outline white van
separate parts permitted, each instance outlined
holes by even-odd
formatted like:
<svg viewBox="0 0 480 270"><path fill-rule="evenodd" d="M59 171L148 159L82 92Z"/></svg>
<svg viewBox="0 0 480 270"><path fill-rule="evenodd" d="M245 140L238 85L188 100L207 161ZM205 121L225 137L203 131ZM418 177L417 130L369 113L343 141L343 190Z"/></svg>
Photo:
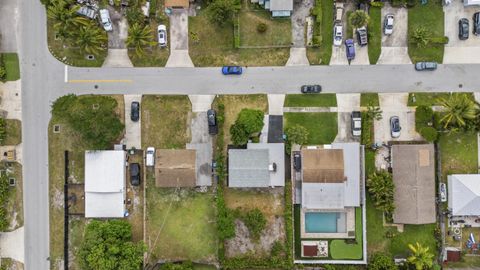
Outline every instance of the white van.
<svg viewBox="0 0 480 270"><path fill-rule="evenodd" d="M341 22L343 18L344 4L340 2L336 2L335 5L335 17L334 21L337 23L341 23Z"/></svg>
<svg viewBox="0 0 480 270"><path fill-rule="evenodd" d="M146 166L148 166L150 167L155 165L155 148L153 147L148 147L146 151Z"/></svg>
<svg viewBox="0 0 480 270"><path fill-rule="evenodd" d="M106 31L113 31L113 27L110 19L109 12L107 9L101 9L100 11L99 9L101 23L103 27Z"/></svg>

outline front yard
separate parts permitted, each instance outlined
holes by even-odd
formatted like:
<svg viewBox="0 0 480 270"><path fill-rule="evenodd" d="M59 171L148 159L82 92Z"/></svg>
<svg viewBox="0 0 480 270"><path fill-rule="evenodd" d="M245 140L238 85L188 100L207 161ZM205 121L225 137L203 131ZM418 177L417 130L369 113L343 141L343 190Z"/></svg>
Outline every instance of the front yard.
<svg viewBox="0 0 480 270"><path fill-rule="evenodd" d="M17 53L3 53L1 54L6 71L6 81L15 81L19 79L20 79L20 71L18 55Z"/></svg>
<svg viewBox="0 0 480 270"><path fill-rule="evenodd" d="M241 47L282 46L290 47L291 43L291 22L290 18L282 18L272 19L270 14L265 9L259 9L253 10L245 10L241 11L236 19L238 23L240 44ZM259 24L266 24L266 32L259 32L257 28Z"/></svg>
<svg viewBox="0 0 480 270"><path fill-rule="evenodd" d="M6 125L6 137L5 139L2 143L2 145L17 145L21 143L22 136L21 131L21 121L14 119L5 119Z"/></svg>
<svg viewBox="0 0 480 270"><path fill-rule="evenodd" d="M325 112L319 113L284 113L284 123L285 129L289 127L297 124L304 127L308 130L309 134L308 135L307 144L313 145L328 144L332 143L336 136L338 131L337 122L337 113Z"/></svg>
<svg viewBox="0 0 480 270"><path fill-rule="evenodd" d="M320 42L319 47L307 47L307 56L309 61L311 65L328 65L332 54L333 36L333 18L334 0L316 0L314 5L321 5L321 10L322 15L321 22L321 29L314 29L314 35L316 35L320 38Z"/></svg>
<svg viewBox="0 0 480 270"><path fill-rule="evenodd" d="M408 106L422 106L420 105L429 106L435 106L440 104L438 101L439 98L443 98L448 99L448 97L452 94L448 93L433 93L419 92L415 92L413 93L409 93L408 102ZM473 93L458 93L461 94L466 94L470 96L473 101L474 99Z"/></svg>
<svg viewBox="0 0 480 270"><path fill-rule="evenodd" d="M316 95L296 94L287 94L285 100L284 107L337 107L336 94L320 94Z"/></svg>
<svg viewBox="0 0 480 270"><path fill-rule="evenodd" d="M369 12L370 20L368 24L368 52L369 60L370 64L376 64L378 60L381 53L382 30L381 19L381 8L375 7L370 7Z"/></svg>

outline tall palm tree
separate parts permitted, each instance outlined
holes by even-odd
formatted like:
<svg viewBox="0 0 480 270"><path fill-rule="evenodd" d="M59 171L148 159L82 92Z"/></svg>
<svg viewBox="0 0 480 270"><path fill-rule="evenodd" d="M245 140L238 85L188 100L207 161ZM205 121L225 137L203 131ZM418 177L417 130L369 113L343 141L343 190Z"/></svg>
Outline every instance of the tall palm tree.
<svg viewBox="0 0 480 270"><path fill-rule="evenodd" d="M407 245L412 253L407 259L407 261L415 266L416 270L420 270L429 269L432 267L433 263L434 254L429 251L429 247L424 247L420 244L417 241L415 246L411 244Z"/></svg>
<svg viewBox="0 0 480 270"><path fill-rule="evenodd" d="M89 20L76 14L77 9L78 10L79 6L75 5L70 7L69 3L65 0L53 0L47 9L47 15L49 19L53 20L54 23L53 26L55 30L61 37L65 38L69 37L71 32L73 32L73 29L83 26L89 25Z"/></svg>
<svg viewBox="0 0 480 270"><path fill-rule="evenodd" d="M74 39L74 44L79 47L83 52L95 55L98 55L101 51L105 50L106 46L105 45L108 39L106 33L95 24L94 23L90 23L85 26L79 28L78 32L76 32Z"/></svg>
<svg viewBox="0 0 480 270"><path fill-rule="evenodd" d="M455 127L466 128L469 120L474 120L479 108L477 103L476 103L470 98L465 94L460 94L456 93L451 95L447 98L438 98L439 104L445 107L445 115L439 121L444 124L444 128L451 127Z"/></svg>
<svg viewBox="0 0 480 270"><path fill-rule="evenodd" d="M152 35L152 31L149 25L141 26L140 24L136 23L129 27L128 34L128 36L126 40L126 46L135 48L135 53L136 51L137 56L142 56L144 53L144 47L146 46L153 45Z"/></svg>

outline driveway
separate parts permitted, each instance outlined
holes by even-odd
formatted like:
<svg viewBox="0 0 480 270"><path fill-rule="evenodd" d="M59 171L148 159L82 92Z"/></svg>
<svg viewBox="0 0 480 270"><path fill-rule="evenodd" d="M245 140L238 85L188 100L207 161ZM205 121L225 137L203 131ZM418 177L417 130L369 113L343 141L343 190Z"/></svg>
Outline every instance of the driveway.
<svg viewBox="0 0 480 270"><path fill-rule="evenodd" d="M354 39L355 43L355 59L353 59L350 63L350 65L369 65L368 49L368 45L366 46L358 46L356 39ZM346 49L344 44L342 44L342 45L338 47L336 46L332 46L332 56L330 61L330 65L349 65L348 61L346 57Z"/></svg>
<svg viewBox="0 0 480 270"><path fill-rule="evenodd" d="M128 56L128 52L126 47L125 42L128 36L128 24L125 16L123 16L112 7L108 6L107 8L109 11L112 22L113 27L113 31L108 33L108 54L103 64L104 67L133 67L131 61Z"/></svg>
<svg viewBox="0 0 480 270"><path fill-rule="evenodd" d="M0 52L18 52L17 43L17 34L19 30L18 26L19 18L19 5L18 5L20 1L16 0L3 0L0 6L0 24L4 27L0 27L0 35L1 39L0 46ZM29 18L23 18L26 20Z"/></svg>
<svg viewBox="0 0 480 270"><path fill-rule="evenodd" d="M374 122L374 130L375 142L400 141L422 140L422 138L415 130L415 109L407 106L408 97L408 93L379 93L380 107L382 111L382 119ZM400 121L401 131L399 138L392 138L390 132L390 118L393 116L398 116Z"/></svg>
<svg viewBox="0 0 480 270"><path fill-rule="evenodd" d="M0 257L5 258L11 258L15 260L24 263L24 227L22 227L12 232L6 232L0 233Z"/></svg>
<svg viewBox="0 0 480 270"><path fill-rule="evenodd" d="M141 103L142 95L124 95L125 111L125 134L123 142L129 150L133 147L137 149L141 149L141 118L142 116L140 112L140 118L137 122L133 122L130 117L131 111L131 104L134 100Z"/></svg>
<svg viewBox="0 0 480 270"><path fill-rule="evenodd" d="M378 64L412 64L408 54L408 40L407 36L408 30L408 10L405 8L395 8L391 7L390 3L386 2L384 6L381 11L382 42L381 54L377 63ZM384 19L387 14L394 14L394 27L392 35L383 35L383 27Z"/></svg>
<svg viewBox="0 0 480 270"><path fill-rule="evenodd" d="M293 3L294 7L293 8L293 13L291 17L292 33L292 39L293 47L300 48L305 48L305 33L306 17L310 16L310 10L314 5L312 0L294 0Z"/></svg>
<svg viewBox="0 0 480 270"><path fill-rule="evenodd" d="M337 104L338 116L337 120L338 126L338 132L334 142L352 142L359 141L359 138L353 137L351 129L351 112L356 110L360 110L360 94L337 94Z"/></svg>
<svg viewBox="0 0 480 270"><path fill-rule="evenodd" d="M480 55L478 52L480 49L480 37L472 34L473 28L472 20L473 14L479 9L476 7L464 7L463 2L459 0L455 0L449 5L444 7L445 17L445 35L449 38L449 42L445 46L445 50L443 63L480 63ZM460 40L458 37L458 21L462 18L466 18L470 21L469 38L466 40Z"/></svg>
<svg viewBox="0 0 480 270"><path fill-rule="evenodd" d="M6 117L8 119L13 119L22 120L22 101L21 97L20 84L21 86L20 80L12 82L6 82L0 85L0 98L1 96L0 105L0 110L7 112Z"/></svg>
<svg viewBox="0 0 480 270"><path fill-rule="evenodd" d="M211 163L213 155L212 144L212 136L208 132L207 112L197 112L192 119L190 128L192 137L191 142L186 145L187 149L196 149L196 158L197 186L212 186L211 169Z"/></svg>
<svg viewBox="0 0 480 270"><path fill-rule="evenodd" d="M173 9L171 14L169 15L170 19L170 30L169 34L170 50L170 56L167 62L166 67L193 67L193 64L188 54L188 10L180 9Z"/></svg>

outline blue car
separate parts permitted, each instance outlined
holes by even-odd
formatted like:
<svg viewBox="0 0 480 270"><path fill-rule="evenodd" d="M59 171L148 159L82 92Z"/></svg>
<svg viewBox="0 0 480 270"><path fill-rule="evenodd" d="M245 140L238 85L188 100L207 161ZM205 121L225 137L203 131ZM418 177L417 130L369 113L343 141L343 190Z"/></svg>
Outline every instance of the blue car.
<svg viewBox="0 0 480 270"><path fill-rule="evenodd" d="M346 51L346 56L349 61L354 59L355 57L355 50L354 43L353 39L348 39L345 41Z"/></svg>
<svg viewBox="0 0 480 270"><path fill-rule="evenodd" d="M242 67L238 66L226 66L222 67L222 73L225 75L238 75L242 74Z"/></svg>

